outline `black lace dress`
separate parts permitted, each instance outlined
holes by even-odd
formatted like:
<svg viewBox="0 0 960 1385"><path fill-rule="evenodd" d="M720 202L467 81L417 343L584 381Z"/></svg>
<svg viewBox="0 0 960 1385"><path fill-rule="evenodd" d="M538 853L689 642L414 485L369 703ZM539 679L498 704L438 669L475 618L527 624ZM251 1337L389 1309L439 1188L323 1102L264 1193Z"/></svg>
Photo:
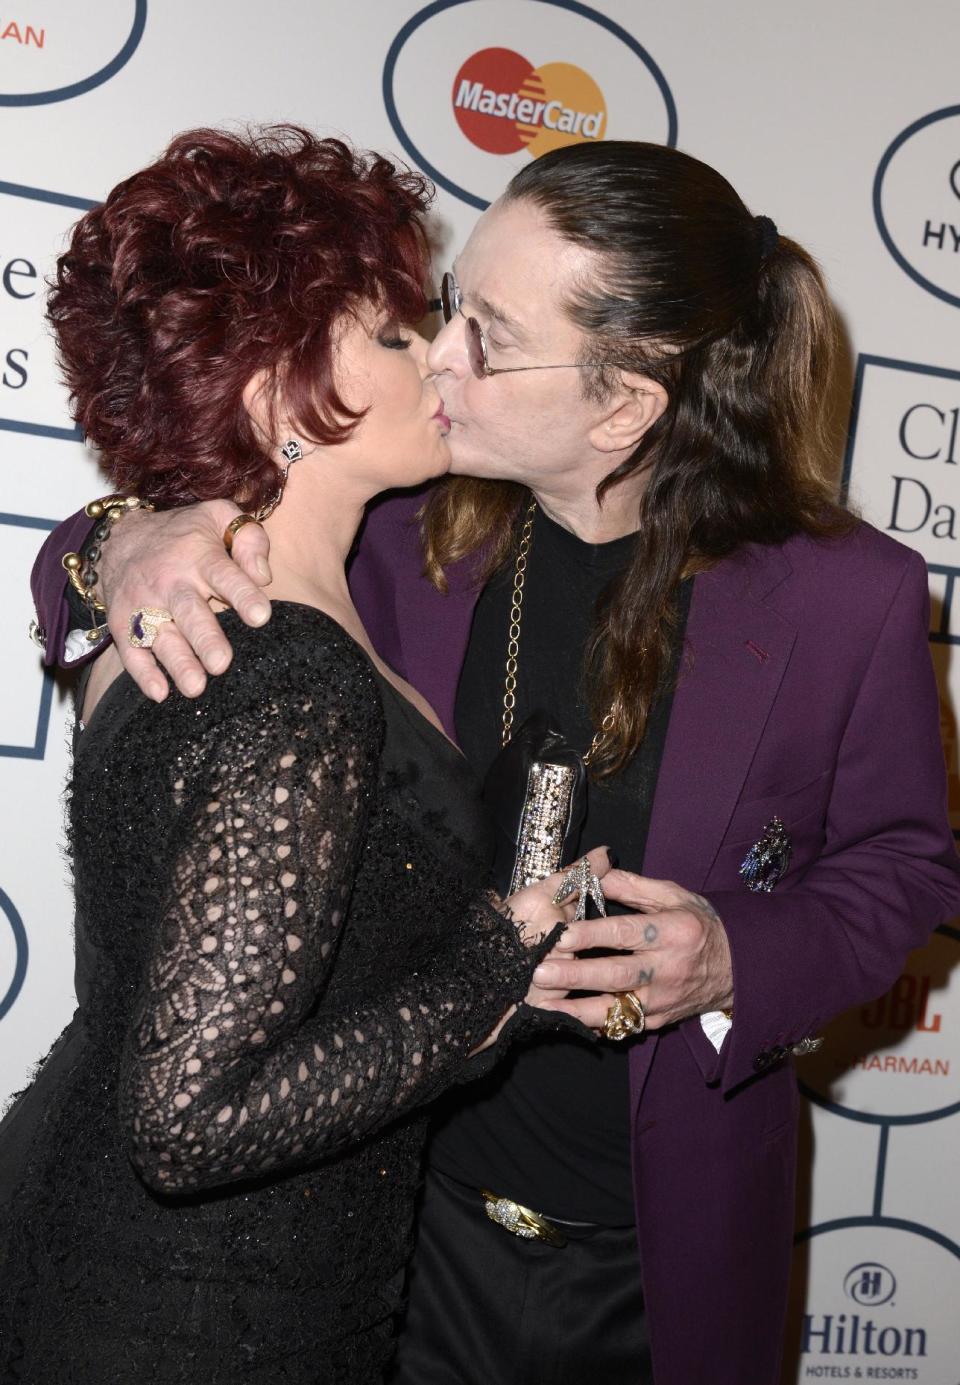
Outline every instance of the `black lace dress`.
<svg viewBox="0 0 960 1385"><path fill-rule="evenodd" d="M0 1380L63 1385L260 1382L375 1382L388 1356L410 1240L427 1101L486 1062L466 1058L510 1003L523 997L542 947L530 951L482 895L489 843L472 774L454 748L382 678L342 628L317 610L283 603L265 630L252 633L230 614L221 618L237 653L232 669L195 702L173 695L159 707L146 701L124 675L109 689L76 746L70 819L76 898L78 1011L37 1077L0 1124Z"/></svg>

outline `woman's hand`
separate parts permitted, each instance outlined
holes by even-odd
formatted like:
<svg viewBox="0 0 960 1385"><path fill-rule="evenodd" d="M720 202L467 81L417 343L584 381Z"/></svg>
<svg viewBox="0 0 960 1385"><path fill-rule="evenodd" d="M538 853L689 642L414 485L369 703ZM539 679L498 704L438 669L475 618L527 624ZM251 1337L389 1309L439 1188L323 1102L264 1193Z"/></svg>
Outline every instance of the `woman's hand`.
<svg viewBox="0 0 960 1385"><path fill-rule="evenodd" d="M572 925L579 897L576 890L560 904L553 903L569 867L509 896L499 907L512 919L523 942L530 948L539 944L559 922ZM566 1000L568 991L531 984L524 1001L530 1007L548 1010L562 1010L599 1031L614 999L611 995L582 1000ZM606 847L592 849L586 856L591 870L600 882L612 867ZM495 1043L504 1025L517 1008L512 1005L485 1041L472 1052L479 1053ZM570 961L575 954L564 946L564 935L544 960ZM592 920L576 924L578 935L590 929ZM576 945L581 948L590 945L582 940Z"/></svg>
<svg viewBox="0 0 960 1385"><path fill-rule="evenodd" d="M560 921L568 925L573 922L578 896L576 889L559 904L554 901L572 865L507 897L501 907L512 918L524 943L528 946L537 946ZM585 855L594 876L601 881L612 867L607 847L597 847Z"/></svg>

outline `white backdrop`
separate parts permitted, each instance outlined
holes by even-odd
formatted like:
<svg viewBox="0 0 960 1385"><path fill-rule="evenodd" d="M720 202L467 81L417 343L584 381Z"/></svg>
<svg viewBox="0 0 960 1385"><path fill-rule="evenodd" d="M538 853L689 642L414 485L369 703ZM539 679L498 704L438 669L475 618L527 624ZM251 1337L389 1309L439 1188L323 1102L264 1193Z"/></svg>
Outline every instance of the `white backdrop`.
<svg viewBox="0 0 960 1385"><path fill-rule="evenodd" d="M437 180L445 251L451 253L516 167L568 137L629 137L671 142L721 168L750 204L814 251L825 269L848 331L850 382L840 381L850 493L870 519L922 553L931 567L932 649L943 688L943 725L954 825L959 830L960 604L960 19L955 0L807 0L803 5L712 0L595 0L591 6L560 0L353 0L353 4L239 0L20 0L0 15L0 550L0 647L5 652L0 732L3 826L0 842L0 1098L19 1087L72 1012L70 893L60 846L70 710L27 641L29 564L45 530L105 487L69 422L42 322L42 283L76 214L160 150L174 132L194 125L289 119L407 158ZM898 1379L957 1385L959 1363L960 1209L954 1186L960 1140L960 985L953 977L960 927L943 929L883 1000L837 1022L820 1054L799 1066L806 1107L798 1247L792 1354L784 1379Z"/></svg>

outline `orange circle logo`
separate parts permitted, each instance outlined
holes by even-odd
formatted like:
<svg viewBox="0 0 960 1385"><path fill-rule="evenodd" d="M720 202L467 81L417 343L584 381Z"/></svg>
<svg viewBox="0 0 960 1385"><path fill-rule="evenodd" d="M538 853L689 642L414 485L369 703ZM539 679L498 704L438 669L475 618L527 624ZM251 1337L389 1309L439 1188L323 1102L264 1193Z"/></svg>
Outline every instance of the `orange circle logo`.
<svg viewBox="0 0 960 1385"><path fill-rule="evenodd" d="M518 152L525 148L535 158L564 145L602 139L606 130L607 112L604 95L589 73L571 63L553 62L534 68L528 60L512 50L496 47L477 51L463 63L453 82L452 98L454 114L461 131L474 145L487 152L500 155Z"/></svg>

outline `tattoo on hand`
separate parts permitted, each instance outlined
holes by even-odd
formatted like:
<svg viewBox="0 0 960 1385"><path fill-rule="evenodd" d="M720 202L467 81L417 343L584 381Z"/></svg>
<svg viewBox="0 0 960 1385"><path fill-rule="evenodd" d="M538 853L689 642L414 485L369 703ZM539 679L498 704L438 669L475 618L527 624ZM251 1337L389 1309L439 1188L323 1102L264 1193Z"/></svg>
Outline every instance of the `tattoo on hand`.
<svg viewBox="0 0 960 1385"><path fill-rule="evenodd" d="M653 981L655 969L651 968L649 969L641 969L638 974L637 985L648 985Z"/></svg>
<svg viewBox="0 0 960 1385"><path fill-rule="evenodd" d="M657 926L650 922L645 928L644 933L644 940L649 944L655 942L658 936L658 930Z"/></svg>
<svg viewBox="0 0 960 1385"><path fill-rule="evenodd" d="M709 917L712 922L721 923L719 916L709 901L702 896L695 894L692 897L705 914Z"/></svg>

